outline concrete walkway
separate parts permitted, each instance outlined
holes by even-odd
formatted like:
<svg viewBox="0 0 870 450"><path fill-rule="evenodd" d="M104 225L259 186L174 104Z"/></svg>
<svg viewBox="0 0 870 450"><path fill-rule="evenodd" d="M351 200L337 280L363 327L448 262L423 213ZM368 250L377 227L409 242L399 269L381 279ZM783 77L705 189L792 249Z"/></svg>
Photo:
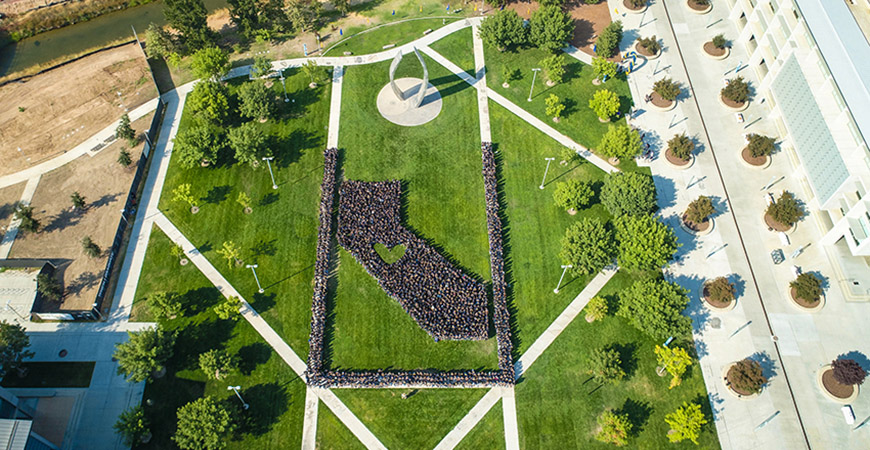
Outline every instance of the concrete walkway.
<svg viewBox="0 0 870 450"><path fill-rule="evenodd" d="M302 450L314 450L316 446L317 427L319 398L316 392L310 387L306 387L305 408L303 425L302 442L301 446Z"/></svg>
<svg viewBox="0 0 870 450"><path fill-rule="evenodd" d="M312 388L318 396L342 422L360 441L367 449L374 450L386 450L386 447L371 432L344 404L330 389ZM413 430L405 430L409 432L413 432Z"/></svg>
<svg viewBox="0 0 870 450"><path fill-rule="evenodd" d="M456 447L472 428L473 429L502 396L502 391L498 388L491 388L459 422L436 446L434 450L451 450Z"/></svg>
<svg viewBox="0 0 870 450"><path fill-rule="evenodd" d="M502 397L503 415L506 449L509 450L520 450L517 415L515 396L515 390L513 386L509 388L500 388L503 393Z"/></svg>
<svg viewBox="0 0 870 450"><path fill-rule="evenodd" d="M472 27L473 50L474 52L475 68L477 93L481 139L482 142L492 142L488 103L488 90L486 84L486 69L484 55L484 49L482 41L479 36L479 25L475 23Z"/></svg>
<svg viewBox="0 0 870 450"><path fill-rule="evenodd" d="M336 66L333 72L332 87L330 103L330 112L328 125L327 148L338 148L339 129L341 105L344 68L343 66Z"/></svg>
<svg viewBox="0 0 870 450"><path fill-rule="evenodd" d="M13 217L5 233L0 241L0 259L6 259L11 251L12 246L17 235L21 221L20 219L15 218L13 213ZM30 205L36 189L42 176L38 174L32 178L28 179L19 201L22 205Z"/></svg>

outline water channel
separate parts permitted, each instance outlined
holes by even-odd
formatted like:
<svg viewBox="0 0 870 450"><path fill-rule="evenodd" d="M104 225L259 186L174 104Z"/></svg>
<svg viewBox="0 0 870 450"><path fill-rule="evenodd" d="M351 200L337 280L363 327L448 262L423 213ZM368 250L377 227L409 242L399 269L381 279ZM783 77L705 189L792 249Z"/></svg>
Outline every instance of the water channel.
<svg viewBox="0 0 870 450"><path fill-rule="evenodd" d="M160 0L151 3L107 14L84 22L36 35L0 49L0 76L36 65L62 59L66 55L75 54L105 46L116 40L133 38L132 25L141 36L151 22L161 25L166 24L162 11L163 4ZM204 0L205 7L210 12L227 6L227 0Z"/></svg>

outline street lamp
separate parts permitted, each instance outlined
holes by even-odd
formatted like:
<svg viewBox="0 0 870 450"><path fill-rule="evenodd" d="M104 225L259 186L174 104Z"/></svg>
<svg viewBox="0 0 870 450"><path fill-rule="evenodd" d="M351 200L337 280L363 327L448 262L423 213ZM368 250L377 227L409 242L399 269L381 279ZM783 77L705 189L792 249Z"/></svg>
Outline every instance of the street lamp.
<svg viewBox="0 0 870 450"><path fill-rule="evenodd" d="M246 265L246 267L251 269L255 278L258 288L258 292L262 294L263 292L264 294L264 290L261 286L255 269L259 266L256 264L252 264L254 265L248 264L250 265Z"/></svg>
<svg viewBox="0 0 870 450"><path fill-rule="evenodd" d="M278 187L275 181L273 173L270 162L275 158L273 157L263 157L262 159L267 162L267 164L272 182L272 187L273 189L277 189Z"/></svg>
<svg viewBox="0 0 870 450"><path fill-rule="evenodd" d="M244 401L244 400L240 394L239 389L240 391L240 386L228 386L227 389L230 390L234 391L237 396L242 403L243 404L243 408L244 410L248 410L250 405Z"/></svg>
<svg viewBox="0 0 870 450"><path fill-rule="evenodd" d="M129 222L127 218L126 217L126 211L125 209L121 209L122 218L129 227Z"/></svg>
<svg viewBox="0 0 870 450"><path fill-rule="evenodd" d="M533 73L533 79L530 90L530 93L527 101L530 102L532 101L532 94L536 77L536 74L542 69L538 68L534 68L532 69Z"/></svg>
<svg viewBox="0 0 870 450"><path fill-rule="evenodd" d="M562 275L561 276L559 282L554 290L554 293L557 294L559 293L559 287L561 284L567 270L568 269L573 267L573 265L560 265L563 269Z"/></svg>
<svg viewBox="0 0 870 450"><path fill-rule="evenodd" d="M543 190L544 188L544 183L546 179L548 171L550 164L555 158L551 157L549 158L544 158L547 162L547 167L546 165L545 173L540 186L538 187Z"/></svg>
<svg viewBox="0 0 870 450"><path fill-rule="evenodd" d="M287 95L286 89L285 78L283 75L283 70L282 70L278 73L280 73L280 80L281 80L284 92L284 103L289 102Z"/></svg>

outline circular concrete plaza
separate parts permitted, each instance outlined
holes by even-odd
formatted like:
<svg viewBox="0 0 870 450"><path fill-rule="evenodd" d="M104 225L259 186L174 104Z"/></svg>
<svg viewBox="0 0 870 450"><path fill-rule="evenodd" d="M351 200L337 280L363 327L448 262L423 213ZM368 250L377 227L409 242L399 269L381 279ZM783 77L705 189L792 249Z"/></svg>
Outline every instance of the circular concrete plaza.
<svg viewBox="0 0 870 450"><path fill-rule="evenodd" d="M391 122L403 126L415 126L422 125L436 118L442 109L442 98L436 87L429 82L422 104L416 108L411 105L418 92L423 80L416 78L402 78L394 81L405 94L406 100L401 100L396 97L388 82L380 91L377 98L378 109L382 116Z"/></svg>

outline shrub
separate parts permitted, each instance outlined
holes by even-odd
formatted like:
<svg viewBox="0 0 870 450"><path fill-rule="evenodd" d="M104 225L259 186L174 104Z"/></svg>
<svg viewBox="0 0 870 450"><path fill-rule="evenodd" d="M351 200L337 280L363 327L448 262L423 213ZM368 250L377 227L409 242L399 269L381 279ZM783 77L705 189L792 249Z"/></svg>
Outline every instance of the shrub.
<svg viewBox="0 0 870 450"><path fill-rule="evenodd" d="M514 10L502 10L492 16L488 17L481 22L479 29L479 36L488 46L497 48L499 51L503 51L511 47L524 44L528 41L528 33L523 24L523 20Z"/></svg>
<svg viewBox="0 0 870 450"><path fill-rule="evenodd" d="M185 257L185 252L182 246L178 245L179 244L174 244L170 249L170 254L175 257L179 259L181 259Z"/></svg>
<svg viewBox="0 0 870 450"><path fill-rule="evenodd" d="M675 156L684 161L688 161L691 159L691 155L695 145L691 138L690 138L684 134L675 134L673 138L668 141L668 150Z"/></svg>
<svg viewBox="0 0 870 450"><path fill-rule="evenodd" d="M122 412L113 426L115 432L121 435L125 445L129 447L139 443L149 432L149 423L146 417L143 409L141 405L136 405Z"/></svg>
<svg viewBox="0 0 870 450"><path fill-rule="evenodd" d="M627 159L633 158L641 153L642 147L642 142L638 133L625 124L618 125L610 125L599 145L599 151L605 156L610 158Z"/></svg>
<svg viewBox="0 0 870 450"><path fill-rule="evenodd" d="M627 413L621 414L616 414L609 410L607 410L600 415L597 419L597 423L601 429L595 436L596 440L618 446L626 446L628 438L632 430L632 426Z"/></svg>
<svg viewBox="0 0 870 450"><path fill-rule="evenodd" d="M215 380L220 380L226 377L238 368L238 359L236 355L230 354L225 351L216 349L213 349L199 355L199 367L205 374L207 378Z"/></svg>
<svg viewBox="0 0 870 450"><path fill-rule="evenodd" d="M530 41L540 49L551 52L555 52L562 48L565 42L569 40L574 30L574 24L573 19L558 6L554 5L549 5L540 8L532 14L530 21Z"/></svg>
<svg viewBox="0 0 870 450"><path fill-rule="evenodd" d="M713 46L719 49L723 49L727 46L727 41L723 34L718 34L720 35L717 35L712 38L712 42Z"/></svg>
<svg viewBox="0 0 870 450"><path fill-rule="evenodd" d="M274 114L276 108L272 93L263 83L255 82L249 82L242 85L238 91L238 97L240 102L238 109L240 115L253 119L263 120L271 118Z"/></svg>
<svg viewBox="0 0 870 450"><path fill-rule="evenodd" d="M674 101L679 95L681 91L681 87L679 83L674 81L670 78L662 78L654 83L652 90L665 100Z"/></svg>
<svg viewBox="0 0 870 450"><path fill-rule="evenodd" d="M639 8L643 7L646 3L647 0L629 0L629 3L635 8Z"/></svg>
<svg viewBox="0 0 870 450"><path fill-rule="evenodd" d="M222 84L210 81L200 81L195 86L187 98L186 102L188 102L194 116L203 121L213 124L220 124L226 119L229 108L229 102L227 90Z"/></svg>
<svg viewBox="0 0 870 450"><path fill-rule="evenodd" d="M601 57L594 57L592 61L592 68L596 75L599 80L603 80L604 77L611 78L615 77L617 74L617 63L609 61L605 58Z"/></svg>
<svg viewBox="0 0 870 450"><path fill-rule="evenodd" d="M546 75L547 79L554 83L561 83L565 74L565 67L566 61L564 55L558 55L554 54L544 59L540 63Z"/></svg>
<svg viewBox="0 0 870 450"><path fill-rule="evenodd" d="M692 0L695 4L702 5L708 5L710 4L710 0Z"/></svg>
<svg viewBox="0 0 870 450"><path fill-rule="evenodd" d="M590 183L575 179L571 179L567 181L558 183L554 192L554 199L557 205L567 210L578 210L587 206L590 202L594 194L593 190Z"/></svg>
<svg viewBox="0 0 870 450"><path fill-rule="evenodd" d="M792 226L804 216L805 212L802 205L790 192L784 191L776 201L767 207L766 213L781 225Z"/></svg>
<svg viewBox="0 0 870 450"><path fill-rule="evenodd" d="M19 229L28 232L36 233L40 227L40 222L33 217L33 207L20 202L16 203L13 215L15 219L20 220Z"/></svg>
<svg viewBox="0 0 870 450"><path fill-rule="evenodd" d="M592 350L587 357L586 361L587 369L587 374L590 374L597 383L615 383L623 379L626 375L621 365L619 352L612 348L598 348Z"/></svg>
<svg viewBox="0 0 870 450"><path fill-rule="evenodd" d="M671 430L667 435L670 442L675 443L688 439L697 445L697 440L700 434L701 427L707 422L699 404L684 402L682 406L672 413L666 414L665 419L666 423L670 426Z"/></svg>
<svg viewBox="0 0 870 450"><path fill-rule="evenodd" d="M237 203L241 205L245 209L251 208L252 199L244 192L239 192L239 194L237 198Z"/></svg>
<svg viewBox="0 0 870 450"><path fill-rule="evenodd" d="M816 303L820 298L823 293L822 285L822 281L813 274L808 272L806 273L802 273L794 280L790 282L789 286L795 290L795 296L808 302L812 303Z"/></svg>
<svg viewBox="0 0 870 450"><path fill-rule="evenodd" d="M686 219L692 223L699 224L706 221L715 211L710 198L706 196L699 196L696 200L692 201L688 206L685 213Z"/></svg>
<svg viewBox="0 0 870 450"><path fill-rule="evenodd" d="M173 152L176 156L178 163L185 168L192 168L198 166L204 162L215 162L221 145L222 137L220 132L204 124L195 124L178 132L174 140Z"/></svg>
<svg viewBox="0 0 870 450"><path fill-rule="evenodd" d="M581 218L568 228L561 242L560 259L567 265L572 265L571 271L575 276L596 273L612 262L616 249L613 238L613 233L600 220L593 218Z"/></svg>
<svg viewBox="0 0 870 450"><path fill-rule="evenodd" d="M654 349L658 365L666 370L672 377L669 387L671 389L681 384L682 377L686 370L692 363L692 358L685 349L678 347L664 347L657 345Z"/></svg>
<svg viewBox="0 0 870 450"><path fill-rule="evenodd" d="M61 299L63 292L62 285L58 279L45 273L41 273L37 275L37 291L45 298L51 301L58 301Z"/></svg>
<svg viewBox="0 0 870 450"><path fill-rule="evenodd" d="M81 244L84 252L88 257L95 258L100 256L102 252L101 248L97 244L93 242L90 236L86 236L82 239Z"/></svg>
<svg viewBox="0 0 870 450"><path fill-rule="evenodd" d="M74 208L79 209L84 209L86 206L86 199L77 191L75 191L71 194L70 198Z"/></svg>
<svg viewBox="0 0 870 450"><path fill-rule="evenodd" d="M756 157L767 156L771 155L775 148L775 138L753 133L747 136L749 141L748 146L751 156Z"/></svg>
<svg viewBox="0 0 870 450"><path fill-rule="evenodd" d="M600 34L595 43L595 54L600 57L609 58L613 56L622 38L622 21L614 21L609 24Z"/></svg>
<svg viewBox="0 0 870 450"><path fill-rule="evenodd" d="M688 304L689 300L684 289L678 285L659 279L648 279L634 282L632 285L620 292L620 305L616 315L626 318L637 329L656 339L665 339L671 336L679 336L686 335L691 328L691 319L681 314Z"/></svg>
<svg viewBox="0 0 870 450"><path fill-rule="evenodd" d="M609 212L615 217L626 215L644 215L653 213L657 210L656 191L652 177L646 174L635 172L614 172L606 176L600 195L601 201Z"/></svg>
<svg viewBox="0 0 870 450"><path fill-rule="evenodd" d="M198 203L195 197L191 193L191 185L188 183L178 185L172 192L173 196L173 201L182 202L186 203L192 208L196 207Z"/></svg>
<svg viewBox="0 0 870 450"><path fill-rule="evenodd" d="M217 250L218 254L226 259L228 263L228 267L232 268L234 263L237 265L241 265L241 261L240 256L241 252L241 248L236 244L232 241L226 241L222 243L222 248Z"/></svg>
<svg viewBox="0 0 870 450"><path fill-rule="evenodd" d="M661 48L661 45L657 39L655 35L646 38L642 38L638 40L639 45L644 48L648 51L653 54L657 54Z"/></svg>
<svg viewBox="0 0 870 450"><path fill-rule="evenodd" d="M565 108L565 106L555 94L550 94L545 100L546 108L545 112L548 116L552 116L554 119L558 120Z"/></svg>
<svg viewBox="0 0 870 450"><path fill-rule="evenodd" d="M121 166L127 168L132 164L132 160L130 152L125 147L121 147L117 161Z"/></svg>
<svg viewBox="0 0 870 450"><path fill-rule="evenodd" d="M602 319L606 316L608 312L608 308L607 303L605 298L596 295L591 298L584 309L587 317L591 318L593 321Z"/></svg>
<svg viewBox="0 0 870 450"><path fill-rule="evenodd" d="M509 83L514 80L518 79L519 71L515 68L508 66L502 66L502 75L504 83Z"/></svg>
<svg viewBox="0 0 870 450"><path fill-rule="evenodd" d="M580 157L576 150L568 147L562 147L560 152L562 161L569 163L580 159Z"/></svg>
<svg viewBox="0 0 870 450"><path fill-rule="evenodd" d="M241 315L240 309L241 307L241 300L237 297L231 296L215 306L213 309L216 314L220 319L237 321Z"/></svg>
<svg viewBox="0 0 870 450"><path fill-rule="evenodd" d="M767 383L768 379L763 376L763 371L759 362L746 358L736 363L728 372L727 375L728 380L734 388L742 392L747 392L751 394L759 393L763 385Z"/></svg>
<svg viewBox="0 0 870 450"><path fill-rule="evenodd" d="M719 277L705 284L707 294L711 301L721 303L727 303L731 301L735 298L735 287L726 277Z"/></svg>
<svg viewBox="0 0 870 450"><path fill-rule="evenodd" d="M833 370L833 376L839 383L847 385L858 385L862 384L868 374L861 366L861 365L852 359L839 359L832 361L831 365Z"/></svg>
<svg viewBox="0 0 870 450"><path fill-rule="evenodd" d="M618 112L620 105L620 101L617 94L607 89L602 89L595 92L593 96L589 101L589 106L601 120L609 120L611 116L612 116Z"/></svg>
<svg viewBox="0 0 870 450"><path fill-rule="evenodd" d="M152 295L149 299L149 308L152 314L161 318L172 318L178 315L182 314L182 305L178 299L178 296L173 293L159 292Z"/></svg>
<svg viewBox="0 0 870 450"><path fill-rule="evenodd" d="M728 83L720 92L722 97L732 101L733 102L742 104L749 101L749 85L742 79L744 78L738 76L737 78L731 79Z"/></svg>

